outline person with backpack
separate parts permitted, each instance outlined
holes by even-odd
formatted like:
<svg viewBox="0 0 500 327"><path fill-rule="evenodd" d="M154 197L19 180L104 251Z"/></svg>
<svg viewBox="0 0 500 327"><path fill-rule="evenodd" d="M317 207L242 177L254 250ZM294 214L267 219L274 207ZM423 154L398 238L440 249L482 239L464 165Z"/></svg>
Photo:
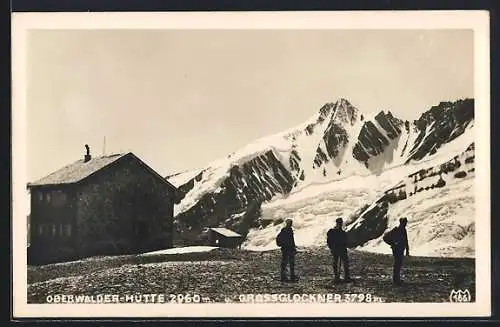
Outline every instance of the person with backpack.
<svg viewBox="0 0 500 327"><path fill-rule="evenodd" d="M409 255L409 248L407 232L406 227L408 219L404 217L399 220L400 224L394 228L384 235L383 240L391 246L394 259L393 274L393 283L396 285L400 285L404 283L401 280L400 274L403 263L403 261L405 250L408 257Z"/></svg>
<svg viewBox="0 0 500 327"><path fill-rule="evenodd" d="M343 223L343 219L340 217L336 219L336 224L334 228L330 229L327 233L327 244L330 250L333 257L334 283L340 283L340 266L343 265L344 269L344 278L346 282L351 282L352 280L349 273L349 262L347 250L347 233L342 229Z"/></svg>
<svg viewBox="0 0 500 327"><path fill-rule="evenodd" d="M286 226L283 228L281 230L277 236L276 240L277 244L281 249L282 253L281 266L281 282L293 281L297 281L298 277L295 273L295 256L297 252L294 237L292 226L292 220L287 218L286 222ZM286 274L287 266L289 266L290 270L290 279L288 279Z"/></svg>

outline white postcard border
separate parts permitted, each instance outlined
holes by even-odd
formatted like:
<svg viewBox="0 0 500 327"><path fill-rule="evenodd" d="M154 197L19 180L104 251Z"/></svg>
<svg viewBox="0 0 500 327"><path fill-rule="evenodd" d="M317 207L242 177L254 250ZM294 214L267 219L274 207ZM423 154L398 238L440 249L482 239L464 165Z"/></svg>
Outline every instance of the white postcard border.
<svg viewBox="0 0 500 327"><path fill-rule="evenodd" d="M239 12L101 13L13 13L12 18L12 168L13 206L12 229L13 279L13 317L218 317L442 317L489 316L491 311L490 198L490 142L489 19L488 11L358 11L354 12ZM26 35L30 29L175 29L474 29L474 79L476 147L477 166L476 173L476 222L476 256L476 303L408 303L304 304L112 304L100 305L78 304L27 304L26 234L27 204L22 192L27 192L26 163Z"/></svg>

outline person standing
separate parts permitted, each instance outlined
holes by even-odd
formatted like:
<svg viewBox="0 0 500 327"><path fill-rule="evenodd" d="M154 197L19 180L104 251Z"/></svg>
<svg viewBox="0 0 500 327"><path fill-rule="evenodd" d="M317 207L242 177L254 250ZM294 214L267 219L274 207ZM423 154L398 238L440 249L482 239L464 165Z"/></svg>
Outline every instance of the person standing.
<svg viewBox="0 0 500 327"><path fill-rule="evenodd" d="M340 217L336 219L336 224L334 228L330 229L327 233L327 244L330 250L333 257L334 283L340 283L340 266L343 265L344 269L344 278L347 283L353 280L350 278L349 263L347 248L347 233L342 229L343 225L343 219Z"/></svg>
<svg viewBox="0 0 500 327"><path fill-rule="evenodd" d="M281 266L281 282L292 281L297 281L298 277L295 273L295 254L297 253L292 226L292 220L287 218L286 222L286 226L282 229L278 235L276 240L278 245L281 249L282 253ZM288 279L286 274L287 266L289 266L290 270L290 279Z"/></svg>
<svg viewBox="0 0 500 327"><path fill-rule="evenodd" d="M391 231L384 235L384 241L390 245L392 249L392 253L394 258L393 273L393 283L396 285L401 285L402 283L400 274L403 263L403 259L406 250L406 255L409 256L409 246L407 233L406 226L408 221L406 217L404 217L399 220L399 226L395 227Z"/></svg>

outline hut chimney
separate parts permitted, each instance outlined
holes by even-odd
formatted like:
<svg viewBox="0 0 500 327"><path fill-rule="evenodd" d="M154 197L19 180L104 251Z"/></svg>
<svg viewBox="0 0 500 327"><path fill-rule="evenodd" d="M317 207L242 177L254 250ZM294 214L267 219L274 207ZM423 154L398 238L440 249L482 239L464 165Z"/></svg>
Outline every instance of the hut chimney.
<svg viewBox="0 0 500 327"><path fill-rule="evenodd" d="M86 143L85 147L86 149L86 153L84 157L84 162L87 162L91 160L90 149L88 145Z"/></svg>

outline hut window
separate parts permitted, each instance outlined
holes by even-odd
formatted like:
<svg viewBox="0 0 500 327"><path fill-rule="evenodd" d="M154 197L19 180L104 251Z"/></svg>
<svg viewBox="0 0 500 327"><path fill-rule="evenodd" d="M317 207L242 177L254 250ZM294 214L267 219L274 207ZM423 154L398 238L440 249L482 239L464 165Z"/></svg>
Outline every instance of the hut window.
<svg viewBox="0 0 500 327"><path fill-rule="evenodd" d="M54 224L52 224L52 237L55 237L56 233L56 225Z"/></svg>
<svg viewBox="0 0 500 327"><path fill-rule="evenodd" d="M52 202L55 204L59 205L63 205L66 201L66 195L65 193L61 191L57 191L52 194Z"/></svg>
<svg viewBox="0 0 500 327"><path fill-rule="evenodd" d="M39 235L43 235L44 231L44 226L43 224L39 224L38 228L39 234Z"/></svg>
<svg viewBox="0 0 500 327"><path fill-rule="evenodd" d="M47 192L46 195L46 201L49 202L51 201L51 196L50 192Z"/></svg>
<svg viewBox="0 0 500 327"><path fill-rule="evenodd" d="M44 193L40 191L40 192L38 193L39 201L43 201L44 194L42 194Z"/></svg>
<svg viewBox="0 0 500 327"><path fill-rule="evenodd" d="M62 222L59 226L59 235L62 236L63 236L63 226Z"/></svg>
<svg viewBox="0 0 500 327"><path fill-rule="evenodd" d="M67 224L66 227L66 236L69 237L71 236L71 232L72 226L71 224Z"/></svg>

